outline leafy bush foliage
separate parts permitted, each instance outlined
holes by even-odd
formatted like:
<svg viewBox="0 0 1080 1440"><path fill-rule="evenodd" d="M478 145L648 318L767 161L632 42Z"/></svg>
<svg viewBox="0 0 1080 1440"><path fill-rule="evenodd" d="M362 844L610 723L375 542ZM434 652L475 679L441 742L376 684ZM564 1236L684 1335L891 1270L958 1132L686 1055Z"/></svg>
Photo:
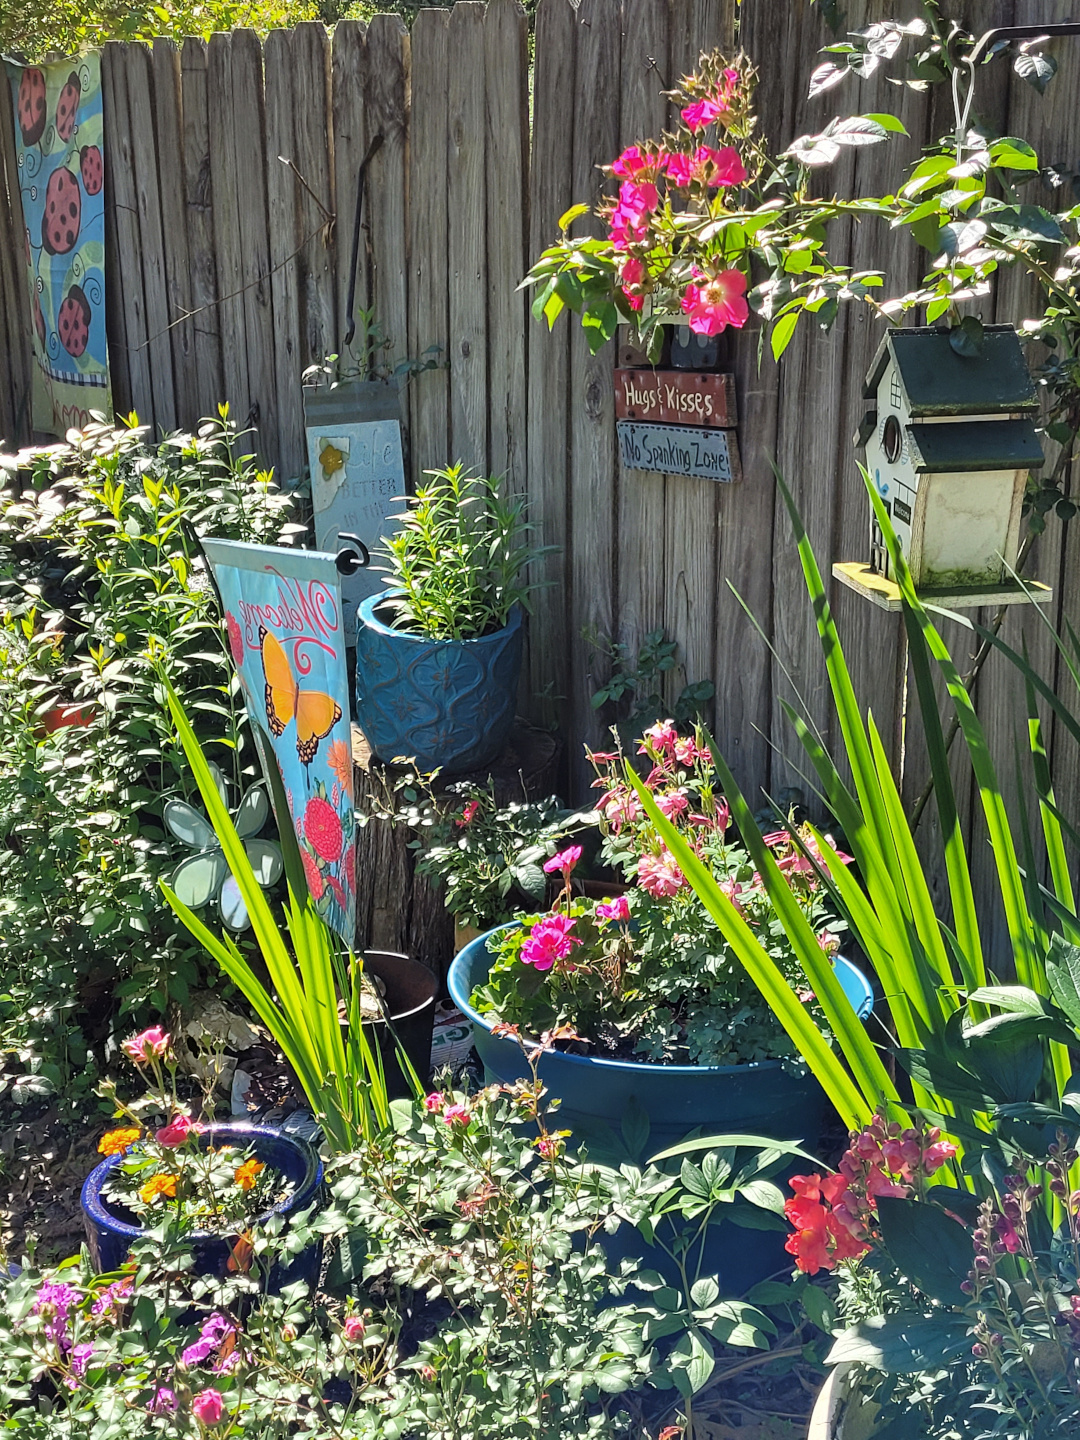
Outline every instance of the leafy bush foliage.
<svg viewBox="0 0 1080 1440"><path fill-rule="evenodd" d="M125 1009L163 1010L170 1000L183 1002L197 977L199 950L163 905L157 880L183 857L161 823L164 801L193 787L173 738L155 663L182 696L222 769L237 788L255 769L254 749L245 740L244 713L223 645L215 598L196 540L199 533L271 543L286 533L290 502L255 465L225 411L195 436L175 436L153 447L142 428L91 427L71 445L52 447L35 458L29 486L16 478L0 494L0 975L0 1036L19 1049L38 1079L22 1078L23 1089L45 1089L62 1081L65 1064L83 1068L87 1043L102 1040L118 998Z"/></svg>

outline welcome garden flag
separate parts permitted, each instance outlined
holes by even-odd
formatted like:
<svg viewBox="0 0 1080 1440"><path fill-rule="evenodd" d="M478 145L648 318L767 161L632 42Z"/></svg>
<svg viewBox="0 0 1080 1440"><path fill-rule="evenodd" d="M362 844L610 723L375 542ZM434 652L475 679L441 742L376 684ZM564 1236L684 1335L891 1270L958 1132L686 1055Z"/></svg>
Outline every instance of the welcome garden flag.
<svg viewBox="0 0 1080 1440"><path fill-rule="evenodd" d="M205 539L202 546L212 567L225 614L229 647L241 681L249 716L279 766L312 898L324 919L352 947L355 943L355 819L348 690L339 574L332 554Z"/></svg>
<svg viewBox="0 0 1080 1440"><path fill-rule="evenodd" d="M104 179L100 55L96 52L32 67L7 63L14 108L17 168L25 227L25 259L34 327L35 367L31 417L34 430L63 436L69 428L88 425L91 409L111 413L105 330Z"/></svg>

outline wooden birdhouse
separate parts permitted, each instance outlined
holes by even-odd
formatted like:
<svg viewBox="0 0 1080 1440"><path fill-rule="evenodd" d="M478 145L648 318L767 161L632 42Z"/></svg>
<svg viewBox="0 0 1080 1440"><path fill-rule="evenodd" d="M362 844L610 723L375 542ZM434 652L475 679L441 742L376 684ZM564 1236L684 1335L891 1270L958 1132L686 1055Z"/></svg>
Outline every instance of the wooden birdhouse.
<svg viewBox="0 0 1080 1440"><path fill-rule="evenodd" d="M1009 568L1016 564L1023 499L1028 473L1044 464L1034 420L1038 410L1036 391L1013 327L986 326L978 355L961 355L951 346L948 331L930 328L892 329L882 341L863 389L868 408L853 441L865 450L865 464L891 518L916 587L949 593L976 605L979 594L1012 586ZM889 580L889 559L872 511L869 572Z"/></svg>

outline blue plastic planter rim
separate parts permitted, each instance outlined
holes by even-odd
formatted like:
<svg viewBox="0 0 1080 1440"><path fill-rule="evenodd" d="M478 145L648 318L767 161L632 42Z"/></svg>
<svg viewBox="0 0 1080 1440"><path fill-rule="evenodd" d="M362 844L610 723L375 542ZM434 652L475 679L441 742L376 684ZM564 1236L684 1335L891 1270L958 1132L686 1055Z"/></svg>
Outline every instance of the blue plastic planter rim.
<svg viewBox="0 0 1080 1440"><path fill-rule="evenodd" d="M365 599L359 604L357 612L359 623L381 635L388 636L398 641L428 646L445 644L470 646L480 644L520 628L522 621L522 607L516 603L509 613L506 625L487 634L458 640L436 640L429 636L413 631L393 627L380 620L375 612L391 598L402 593L399 589L391 587Z"/></svg>
<svg viewBox="0 0 1080 1440"><path fill-rule="evenodd" d="M633 1061L576 1055L561 1050L558 1054L560 1063L582 1066L600 1066L640 1076L643 1069L654 1069L668 1075L721 1075L779 1067L782 1062L774 1060L719 1066L669 1065L648 1061ZM477 1013L470 1000L471 990L466 991L464 979L466 964L461 962L482 945L486 950L488 938L517 927L512 922L488 931L471 941L454 958L447 977L448 990L454 1003L473 1023L490 1032L496 1018ZM866 1020L872 1012L874 996L870 982L860 969L844 957L838 955L834 957L834 970L859 1019Z"/></svg>
<svg viewBox="0 0 1080 1440"><path fill-rule="evenodd" d="M235 1137L238 1142L249 1144L260 1139L293 1148L305 1162L305 1176L293 1193L257 1217L252 1223L262 1223L273 1215L302 1209L313 1197L323 1179L323 1166L313 1148L300 1137L289 1135L274 1127L237 1121L209 1124L203 1134L209 1139ZM88 1219L97 1226L134 1240L146 1234L144 1228L121 1220L106 1207L101 1194L112 1172L125 1157L119 1154L108 1157L96 1166L86 1178L81 1191L81 1206ZM193 1242L221 1240L223 1236L209 1232L194 1232L187 1238Z"/></svg>

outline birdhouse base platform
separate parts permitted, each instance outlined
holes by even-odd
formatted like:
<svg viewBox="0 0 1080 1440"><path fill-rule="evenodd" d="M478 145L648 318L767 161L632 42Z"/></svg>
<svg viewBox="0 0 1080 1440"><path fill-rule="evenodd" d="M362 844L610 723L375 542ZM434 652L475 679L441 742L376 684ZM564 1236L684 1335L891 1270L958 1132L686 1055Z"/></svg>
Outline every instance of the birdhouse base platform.
<svg viewBox="0 0 1080 1440"><path fill-rule="evenodd" d="M1030 603L1047 604L1052 598L1052 588L1038 582L1028 580L1023 586L1015 580L1004 584L963 587L918 589L917 594L924 603L948 609L964 609ZM900 589L894 581L859 562L837 562L832 567L833 576L864 599L887 611L900 611L902 604Z"/></svg>

